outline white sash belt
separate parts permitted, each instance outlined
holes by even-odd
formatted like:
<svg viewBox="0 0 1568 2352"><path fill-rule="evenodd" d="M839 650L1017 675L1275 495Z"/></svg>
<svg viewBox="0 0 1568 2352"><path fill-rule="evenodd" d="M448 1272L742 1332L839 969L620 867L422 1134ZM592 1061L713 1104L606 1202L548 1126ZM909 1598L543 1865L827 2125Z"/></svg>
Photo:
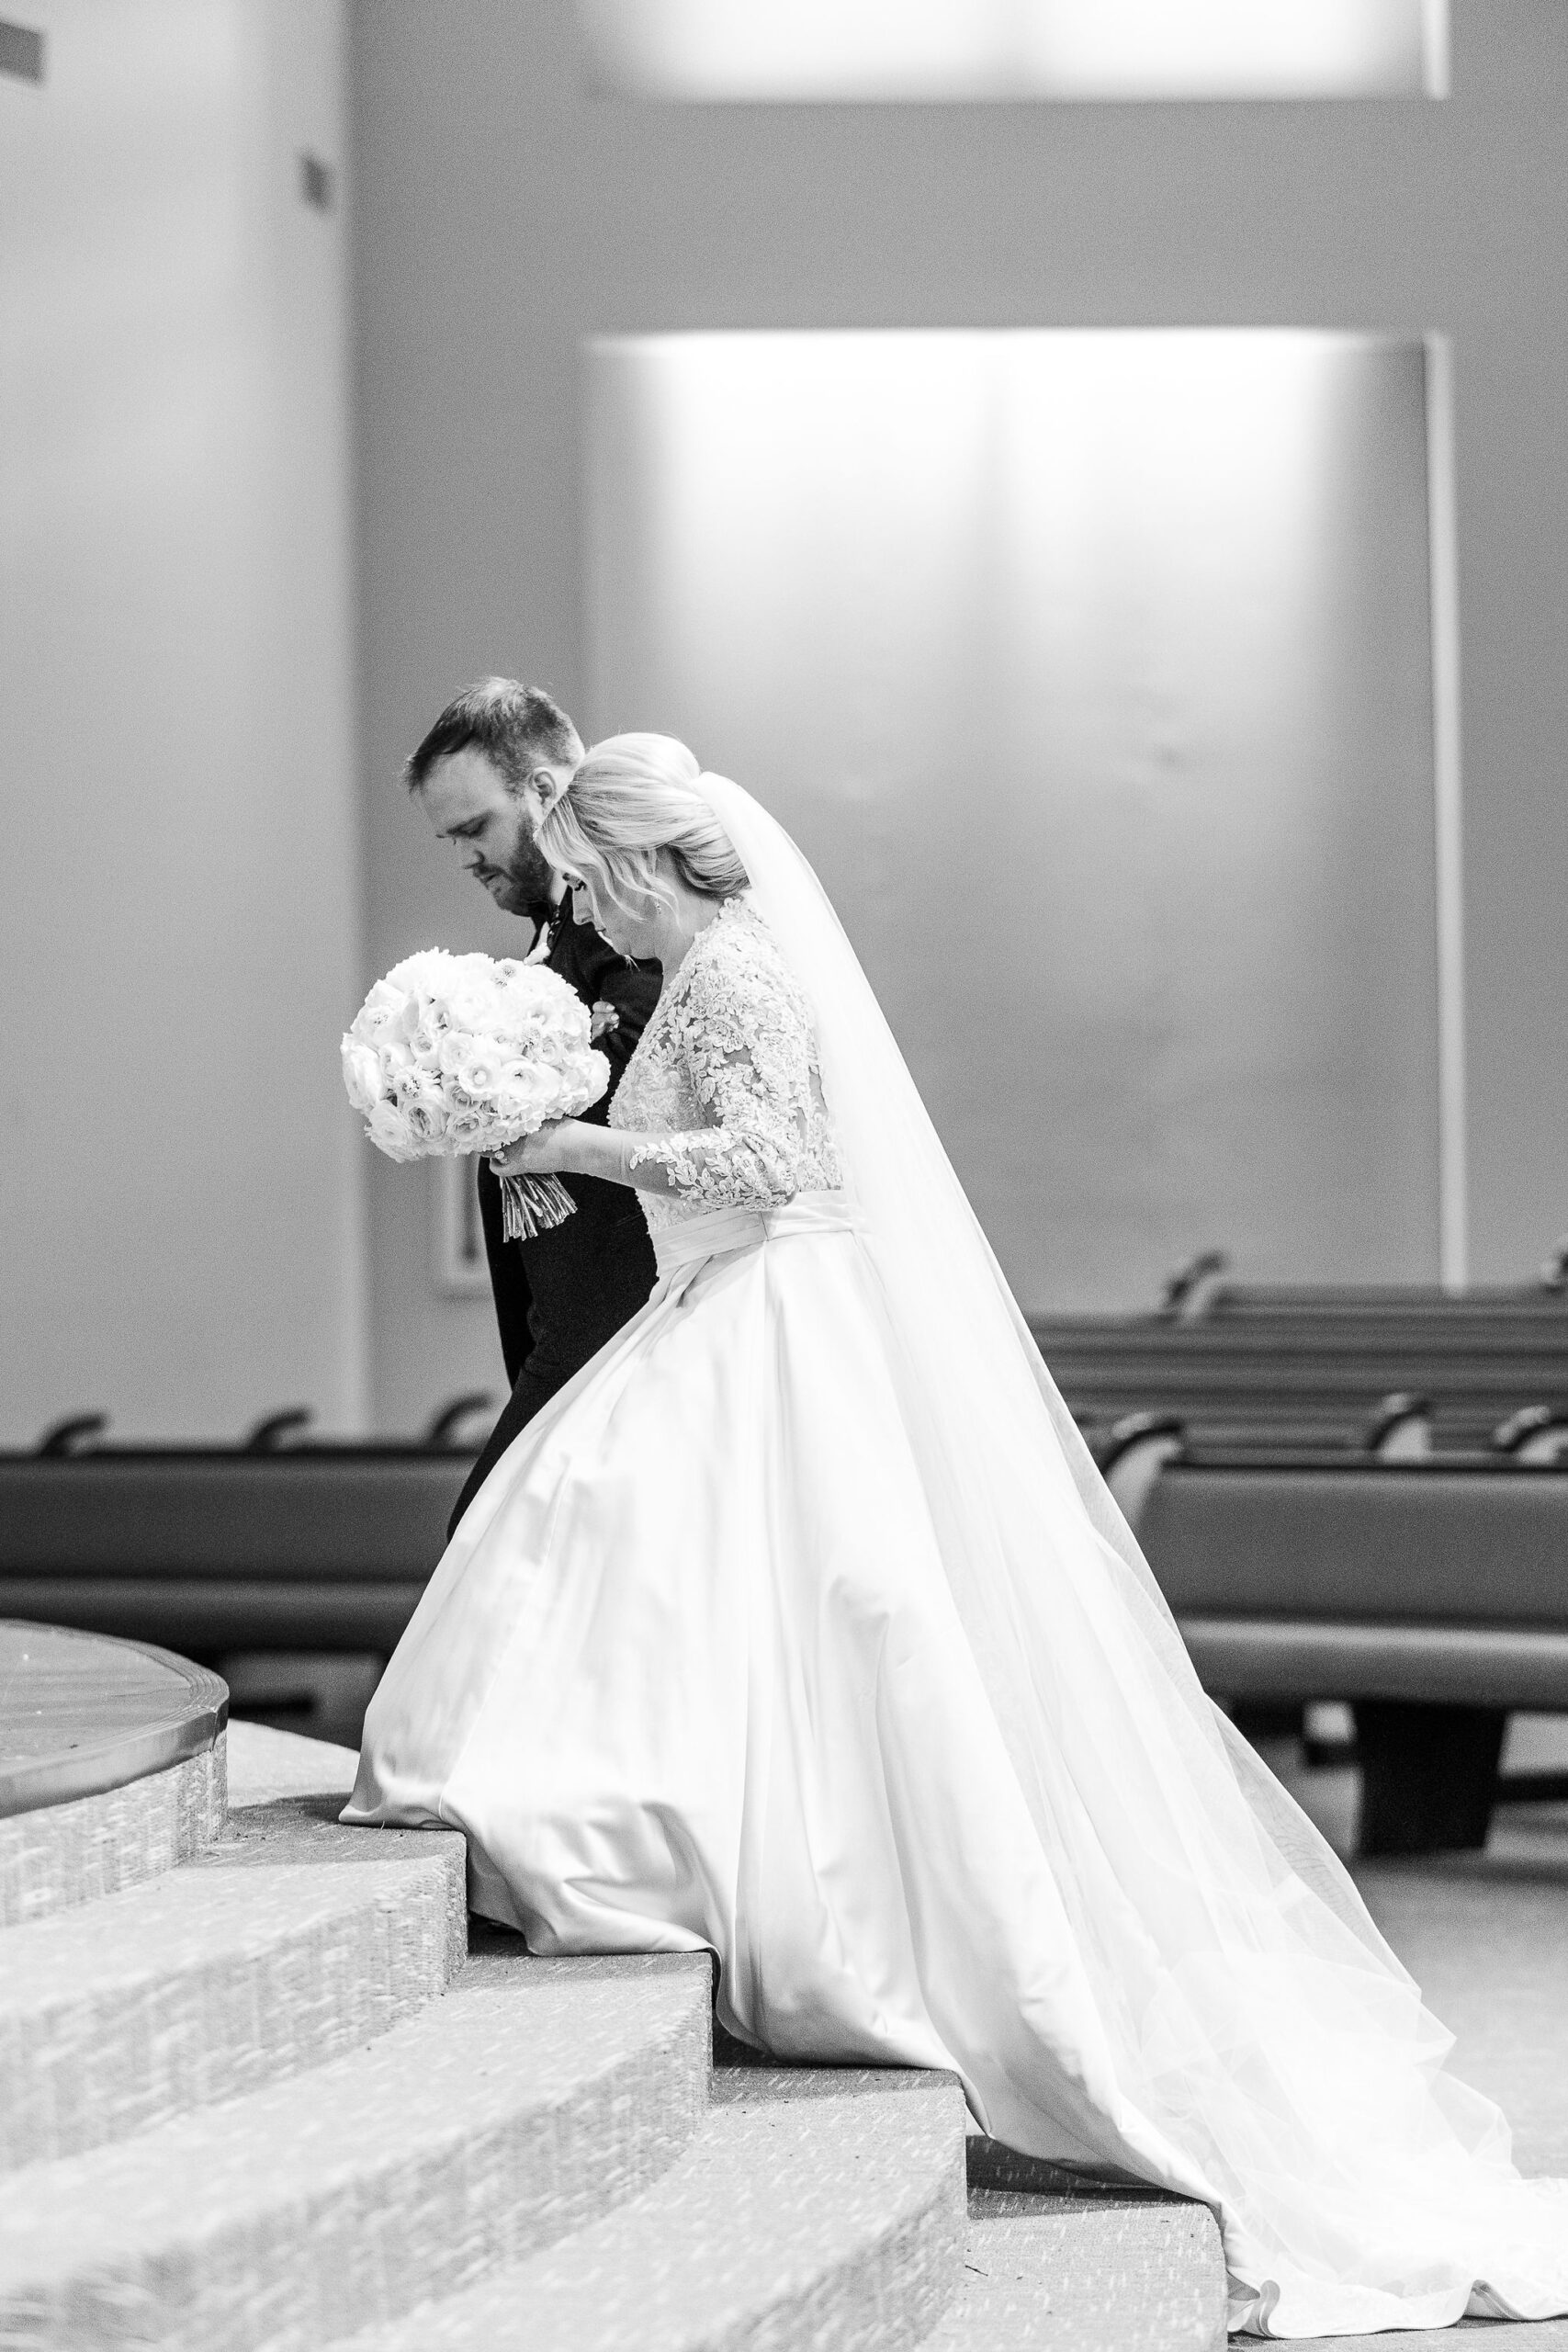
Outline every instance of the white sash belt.
<svg viewBox="0 0 1568 2352"><path fill-rule="evenodd" d="M754 1249L773 1238L853 1230L857 1221L845 1193L817 1191L799 1193L784 1204L764 1210L733 1207L686 1217L659 1230L652 1236L659 1278L664 1280L681 1268L694 1265L708 1258Z"/></svg>

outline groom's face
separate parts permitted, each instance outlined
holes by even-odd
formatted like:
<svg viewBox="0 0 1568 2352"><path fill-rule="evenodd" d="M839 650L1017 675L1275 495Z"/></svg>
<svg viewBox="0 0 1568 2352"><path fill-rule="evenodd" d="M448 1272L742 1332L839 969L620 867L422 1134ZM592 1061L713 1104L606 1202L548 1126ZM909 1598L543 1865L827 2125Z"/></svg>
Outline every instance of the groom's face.
<svg viewBox="0 0 1568 2352"><path fill-rule="evenodd" d="M550 908L558 877L538 849L536 834L544 809L538 785L529 780L513 786L485 752L470 745L439 761L414 796L438 836L457 844L467 870L503 910L531 917ZM552 772L541 766L538 775L547 785Z"/></svg>

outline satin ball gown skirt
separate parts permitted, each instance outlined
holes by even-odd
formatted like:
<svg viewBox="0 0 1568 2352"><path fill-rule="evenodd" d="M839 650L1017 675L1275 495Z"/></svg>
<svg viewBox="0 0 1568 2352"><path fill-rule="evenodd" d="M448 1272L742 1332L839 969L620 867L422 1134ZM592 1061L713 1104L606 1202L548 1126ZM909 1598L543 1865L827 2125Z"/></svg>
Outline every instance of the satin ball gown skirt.
<svg viewBox="0 0 1568 2352"><path fill-rule="evenodd" d="M1117 1760L1045 1830L1025 1797L953 1597L874 1264L841 1195L810 1194L767 1214L717 1210L659 1235L660 1281L647 1306L519 1434L467 1511L369 1707L349 1822L455 1825L468 1838L471 1902L546 1954L711 1949L719 1962L718 2014L728 2030L784 2058L942 2067L957 2072L977 2123L1008 2144L1054 2161L1132 2173L1215 2206L1235 2283L1231 2324L1282 2334L1445 2324L1469 2308L1539 2315L1568 2306L1568 2200L1512 2173L1503 2122L1483 2100L1435 2076L1444 2041L1397 1965L1355 1940L1309 1949L1280 1888L1247 1893L1229 1947L1166 1964L1150 1922L1168 1893L1127 1883L1138 1842L1114 1819Z"/></svg>

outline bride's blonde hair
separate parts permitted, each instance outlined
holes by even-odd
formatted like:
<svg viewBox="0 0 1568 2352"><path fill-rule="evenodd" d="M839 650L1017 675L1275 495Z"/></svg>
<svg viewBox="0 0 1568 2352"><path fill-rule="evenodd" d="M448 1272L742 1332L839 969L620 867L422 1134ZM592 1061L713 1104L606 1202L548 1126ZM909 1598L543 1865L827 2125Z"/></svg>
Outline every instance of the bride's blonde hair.
<svg viewBox="0 0 1568 2352"><path fill-rule="evenodd" d="M606 739L590 749L538 826L537 843L550 864L584 876L603 899L632 916L641 915L650 899L672 905L672 896L657 865L660 850L690 889L719 900L749 888L748 873L708 804L696 788L700 767L690 748L675 739L654 732L630 732Z"/></svg>

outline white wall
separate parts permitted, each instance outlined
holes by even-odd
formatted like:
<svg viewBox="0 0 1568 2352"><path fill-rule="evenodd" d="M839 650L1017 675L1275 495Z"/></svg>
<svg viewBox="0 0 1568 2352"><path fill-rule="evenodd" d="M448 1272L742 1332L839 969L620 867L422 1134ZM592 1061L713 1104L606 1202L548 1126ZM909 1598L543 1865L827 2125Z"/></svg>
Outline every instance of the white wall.
<svg viewBox="0 0 1568 2352"><path fill-rule="evenodd" d="M1213 105L683 106L591 98L586 60L563 0L357 0L353 23L369 970L421 938L477 936L481 915L402 805L396 766L454 686L491 667L536 677L587 707L581 347L589 336L698 329L1287 325L1453 338L1463 675L1472 1270L1476 1280L1527 1278L1568 1217L1568 796L1562 780L1568 733L1568 13L1557 0L1455 0L1451 99ZM402 1422L459 1384L500 1377L488 1306L441 1299L431 1285L425 1194L417 1171L385 1169L372 1177L378 1413Z"/></svg>
<svg viewBox="0 0 1568 2352"><path fill-rule="evenodd" d="M304 1402L339 1427L363 1418L365 1375L356 1140L340 1092L335 1038L355 1002L360 964L353 732L344 222L300 201L299 151L343 164L343 18L336 0L34 0L49 61L42 87L0 81L0 209L6 268L0 300L0 506L5 511L0 719L6 842L0 902L0 979L10 1053L0 1105L6 1248L0 1280L0 1442L28 1441L51 1419L80 1407L109 1409L119 1435L231 1435L270 1407Z"/></svg>
<svg viewBox="0 0 1568 2352"><path fill-rule="evenodd" d="M807 850L840 910L1003 1268L1025 1307L1138 1309L1174 1266L1217 1241L1257 1280L1429 1280L1438 1273L1437 923L1424 354L1420 345L1324 333L707 334L605 339L589 354L592 722L597 733L650 713L759 794Z"/></svg>

